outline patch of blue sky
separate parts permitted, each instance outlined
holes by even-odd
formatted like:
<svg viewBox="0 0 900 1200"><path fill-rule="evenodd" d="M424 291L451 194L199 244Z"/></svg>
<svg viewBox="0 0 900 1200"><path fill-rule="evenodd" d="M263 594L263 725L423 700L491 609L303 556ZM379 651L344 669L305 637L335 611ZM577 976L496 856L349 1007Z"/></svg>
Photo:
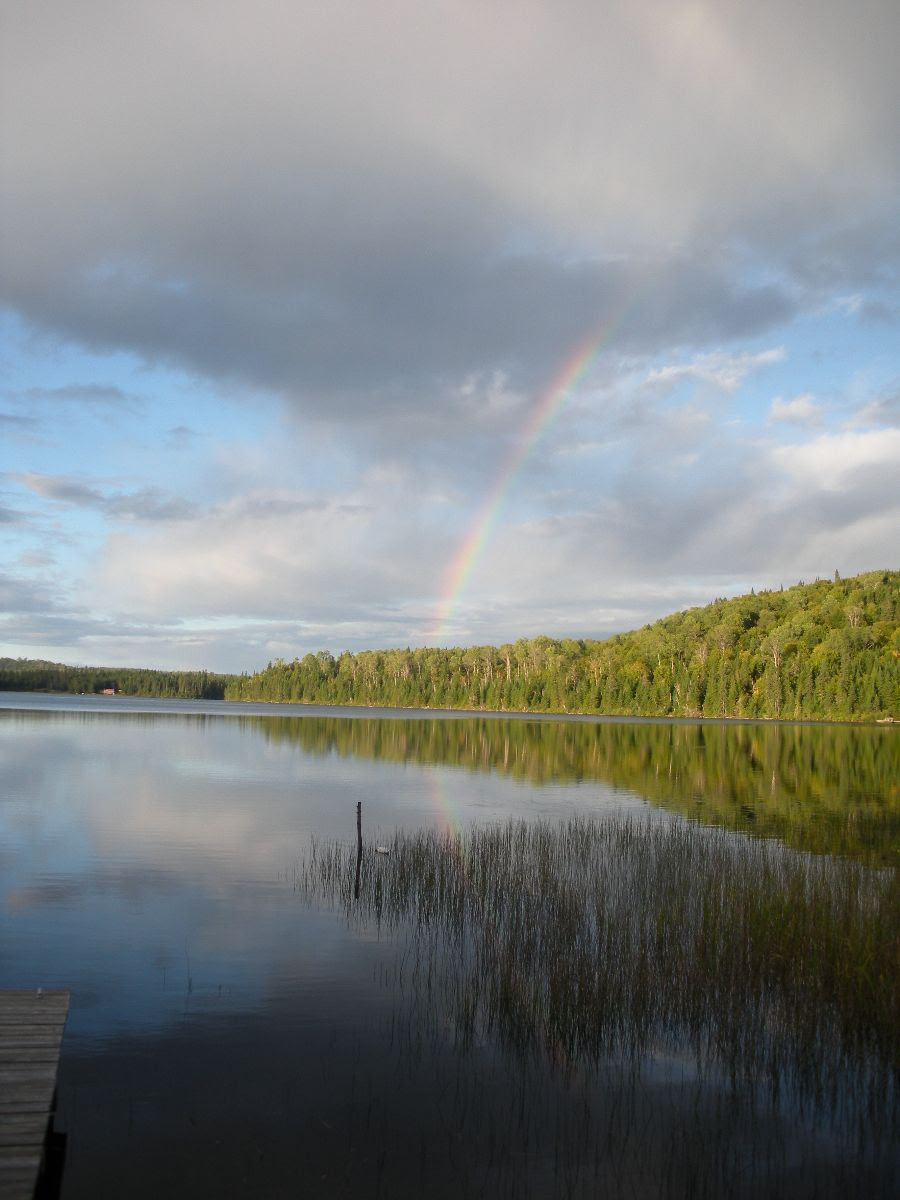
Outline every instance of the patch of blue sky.
<svg viewBox="0 0 900 1200"><path fill-rule="evenodd" d="M158 486L190 491L192 475L184 470L183 453L194 449L198 440L214 438L217 443L239 443L260 438L272 427L273 406L248 402L244 396L234 396L212 382L160 364L147 364L135 355L123 353L100 354L44 336L34 337L23 323L7 315L0 320L0 339L6 349L0 396L0 409L30 417L37 423L17 431L15 455L21 469L61 474L88 470L92 476L124 480L130 475L144 479L151 470ZM9 469L9 443L4 470Z"/></svg>
<svg viewBox="0 0 900 1200"><path fill-rule="evenodd" d="M773 401L789 401L804 395L817 406L816 420L821 428L844 426L857 411L881 395L886 389L897 386L896 358L886 347L884 324L853 311L833 307L827 311L812 312L796 318L791 325L747 343L746 352L754 355L778 345L785 351L782 357L754 368L732 393L721 392L721 408L748 426L766 425L771 415ZM669 403L682 403L698 393L690 378L684 378L671 390Z"/></svg>
<svg viewBox="0 0 900 1200"><path fill-rule="evenodd" d="M802 367L803 390L810 391L825 400L840 401L851 406L868 402L884 388L897 386L897 362L889 329L881 320L867 318L861 314L833 309L829 312L811 315L798 321L795 339L798 368Z"/></svg>

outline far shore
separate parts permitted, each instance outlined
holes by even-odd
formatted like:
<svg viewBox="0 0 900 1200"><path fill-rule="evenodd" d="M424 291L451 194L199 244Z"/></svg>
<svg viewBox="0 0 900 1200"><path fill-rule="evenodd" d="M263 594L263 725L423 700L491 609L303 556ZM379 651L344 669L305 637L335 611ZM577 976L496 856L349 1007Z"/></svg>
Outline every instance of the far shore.
<svg viewBox="0 0 900 1200"><path fill-rule="evenodd" d="M239 709L263 708L269 711L278 710L357 717L375 714L390 719L421 714L443 719L452 718L461 719L478 717L493 720L511 719L518 720L593 722L726 725L823 726L892 726L900 723L895 717L847 719L784 718L729 716L714 717L697 714L648 714L508 709L431 707L427 705L409 706L291 701L175 698L117 692L113 694L100 692L90 693L35 689L28 691L0 690L0 708L28 707L4 702L5 697L49 696L81 701L95 701L107 706L123 700L151 705L149 711L166 711L161 706L184 708L196 713L205 710L222 716L228 708L240 716Z"/></svg>

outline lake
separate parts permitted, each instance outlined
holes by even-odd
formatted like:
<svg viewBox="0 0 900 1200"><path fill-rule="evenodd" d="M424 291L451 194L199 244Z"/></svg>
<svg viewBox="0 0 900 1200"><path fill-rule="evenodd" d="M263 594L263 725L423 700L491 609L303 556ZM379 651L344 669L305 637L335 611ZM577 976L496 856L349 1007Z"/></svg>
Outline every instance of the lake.
<svg viewBox="0 0 900 1200"><path fill-rule="evenodd" d="M900 734L890 727L541 718L0 693L0 987L67 987L73 996L60 1064L57 1128L67 1136L61 1196L197 1197L892 1196L900 1191L897 946L900 839Z"/></svg>

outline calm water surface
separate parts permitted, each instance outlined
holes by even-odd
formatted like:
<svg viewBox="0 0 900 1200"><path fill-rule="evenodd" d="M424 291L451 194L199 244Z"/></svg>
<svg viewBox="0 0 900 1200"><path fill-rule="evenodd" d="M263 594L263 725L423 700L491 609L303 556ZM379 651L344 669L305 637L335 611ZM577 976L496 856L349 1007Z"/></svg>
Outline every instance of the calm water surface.
<svg viewBox="0 0 900 1200"><path fill-rule="evenodd" d="M892 1195L898 1184L896 1079L864 1103L844 1101L839 1079L828 1096L774 1101L763 1086L741 1085L668 1045L635 1061L574 1062L519 1050L495 1029L461 1040L451 1015L428 1003L410 972L410 941L401 930L354 917L343 904L298 889L297 870L313 840L355 845L355 806L361 801L365 833L387 843L396 830L457 830L515 819L557 822L584 815L654 824L689 820L773 839L786 855L833 856L873 873L896 870L900 821L900 735L888 728L534 720L248 705L0 694L0 987L67 987L73 1001L61 1058L57 1127L68 1135L62 1196L293 1196Z"/></svg>

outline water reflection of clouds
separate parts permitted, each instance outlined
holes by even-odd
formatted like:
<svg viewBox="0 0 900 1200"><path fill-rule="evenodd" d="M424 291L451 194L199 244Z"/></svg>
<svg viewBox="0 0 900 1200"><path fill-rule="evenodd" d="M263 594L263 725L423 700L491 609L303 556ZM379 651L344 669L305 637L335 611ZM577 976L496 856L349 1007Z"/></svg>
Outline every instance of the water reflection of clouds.
<svg viewBox="0 0 900 1200"><path fill-rule="evenodd" d="M155 893L172 891L178 884L177 876L160 869L139 869L134 868L105 872L101 870L70 878L52 878L9 891L5 899L5 907L12 912L63 905L82 904L91 896L123 900L131 903L144 900Z"/></svg>
<svg viewBox="0 0 900 1200"><path fill-rule="evenodd" d="M436 764L401 721L371 729L372 722L232 721L224 718L15 714L0 712L0 838L9 866L0 879L0 942L6 985L40 983L73 987L77 1014L80 993L97 995L90 1028L102 1031L103 1022L156 1025L170 1019L172 978L180 972L185 991L219 997L224 986L234 1002L253 1006L270 986L299 987L298 978L326 970L340 976L342 957L360 952L360 931L349 934L340 914L304 912L291 891L290 871L314 835L322 841L355 839L355 803L361 802L366 835L388 838L395 829L442 825L448 805L458 826L515 818L564 820L577 813L649 810L637 794L590 774L559 780L553 761L540 781L500 773L491 757ZM422 726L456 753L461 745L490 746L510 733L496 721L474 739L461 719L447 727ZM378 757L381 733L397 750L397 758ZM577 745L598 735L588 730L571 734ZM350 737L346 746L334 740L341 731Z"/></svg>
<svg viewBox="0 0 900 1200"><path fill-rule="evenodd" d="M70 1035L110 1036L124 1029L156 1029L184 1019L184 1012L253 1010L283 991L305 994L309 987L333 988L359 972L359 956L383 954L376 939L348 930L341 913L307 911L292 891L289 872L313 836L346 841L355 836L355 803L362 801L367 831L436 822L429 780L438 776L466 821L487 820L556 803L551 789L540 797L532 786L453 768L319 754L265 740L260 731L224 721L103 719L79 717L0 722L4 803L0 807L3 841L14 867L0 882L4 979L11 985L65 986L74 991Z"/></svg>
<svg viewBox="0 0 900 1200"><path fill-rule="evenodd" d="M160 787L158 781L144 775L131 781L128 797L94 795L88 800L86 815L90 821L97 852L104 856L125 856L132 864L135 860L166 861L173 870L219 875L227 863L237 857L247 866L260 867L271 866L279 843L277 833L263 835L263 824L258 813L241 802L206 790L193 790L190 796L178 795Z"/></svg>
<svg viewBox="0 0 900 1200"><path fill-rule="evenodd" d="M242 1169L248 1122L283 1103L284 1144L294 1150L303 1120L325 1171L336 1156L320 1120L339 1125L359 1078L357 1132L373 1111L372 1153L392 1138L397 1162L407 1162L406 1130L430 1112L438 1129L466 1130L466 1146L508 1145L507 1128L486 1125L483 1112L516 1114L522 1095L552 1124L571 1099L588 1094L592 1080L551 1075L549 1094L530 1087L531 1074L502 1073L503 1052L492 1033L469 1044L463 1070L454 1049L459 1030L447 1020L417 1037L402 936L354 920L342 907L310 907L293 888L291 870L310 839L355 841L355 803L362 802L365 835L441 824L435 789L461 826L515 818L566 819L577 813L635 811L674 821L638 798L669 779L673 793L688 757L662 727L630 747L625 726L608 733L579 725L570 745L599 751L596 760L573 754L566 774L545 735L522 742L522 763L541 765L540 777L502 775L494 746L510 732L494 721L483 738L466 735L467 721L456 719L435 756L392 720L394 760L384 756L385 728L368 740L365 719L354 719L341 753L333 750L335 724L305 722L302 737L278 736L275 722L130 717L8 718L0 714L0 986L65 986L73 992L60 1092L63 1115L90 1113L103 1132L123 1118L115 1152L135 1146L123 1096L134 1097L150 1129L169 1119L178 1124L186 1172L204 1136L208 1160L219 1164L223 1141L233 1176ZM698 1143L732 1102L732 1092L708 1076L701 1093L694 1060L656 1046L637 1092L604 1077L597 1104L626 1102L624 1126L608 1123L616 1163L633 1130L652 1130L661 1159L679 1142L681 1105L695 1115ZM763 1116L755 1108L735 1114L731 1145L740 1160L746 1138L769 1144ZM714 749L733 750L735 732L705 733L704 767L710 780ZM449 1116L444 1102L462 1087L461 1098ZM73 1065L82 1072L76 1097L69 1074ZM753 736L774 741L781 731L761 731ZM811 754L821 743L804 733ZM573 1102L570 1128L581 1127ZM154 1147L147 1160L166 1162ZM593 1126L585 1153L594 1153Z"/></svg>
<svg viewBox="0 0 900 1200"><path fill-rule="evenodd" d="M253 1010L265 1004L270 991L288 980L335 974L335 964L347 951L347 933L342 921L331 913L301 912L288 881L254 884L225 879L214 885L180 870L151 870L134 866L115 870L96 869L74 878L36 881L7 895L1 914L3 975L9 986L61 986L72 990L73 1001L67 1036L112 1037L127 1029L152 1029L183 1020L186 1012Z"/></svg>

